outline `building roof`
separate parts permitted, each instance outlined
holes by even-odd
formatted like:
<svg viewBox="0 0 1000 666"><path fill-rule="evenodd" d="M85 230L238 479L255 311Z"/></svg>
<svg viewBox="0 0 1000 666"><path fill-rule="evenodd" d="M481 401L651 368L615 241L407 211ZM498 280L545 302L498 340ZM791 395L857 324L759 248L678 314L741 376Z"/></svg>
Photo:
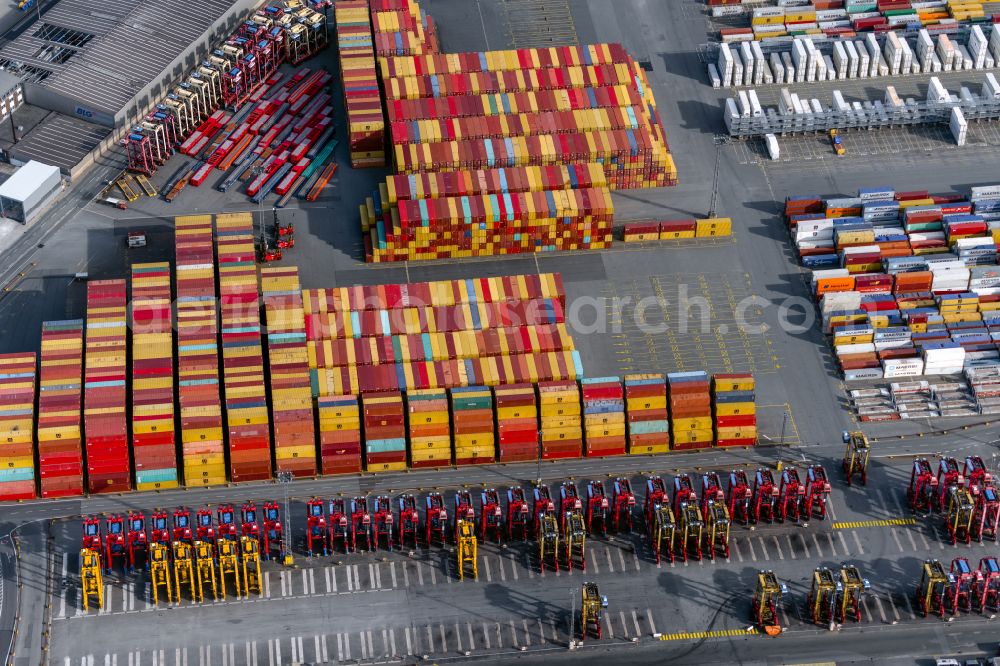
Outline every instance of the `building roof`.
<svg viewBox="0 0 1000 666"><path fill-rule="evenodd" d="M8 179L0 187L0 197L24 202L46 179L50 178L52 173L59 175L59 167L48 165L32 160L22 166Z"/></svg>
<svg viewBox="0 0 1000 666"><path fill-rule="evenodd" d="M52 112L20 140L10 151L16 157L42 161L56 166L68 173L108 137L112 129L79 119Z"/></svg>
<svg viewBox="0 0 1000 666"><path fill-rule="evenodd" d="M97 3L92 0L62 0L44 14L41 23L31 27L0 51L0 66L10 62L45 72L42 85L79 102L83 106L115 114L126 106L142 88L154 80L178 57L233 6L229 0L133 0Z"/></svg>
<svg viewBox="0 0 1000 666"><path fill-rule="evenodd" d="M20 85L20 78L6 71L0 70L0 97L4 96L19 85Z"/></svg>

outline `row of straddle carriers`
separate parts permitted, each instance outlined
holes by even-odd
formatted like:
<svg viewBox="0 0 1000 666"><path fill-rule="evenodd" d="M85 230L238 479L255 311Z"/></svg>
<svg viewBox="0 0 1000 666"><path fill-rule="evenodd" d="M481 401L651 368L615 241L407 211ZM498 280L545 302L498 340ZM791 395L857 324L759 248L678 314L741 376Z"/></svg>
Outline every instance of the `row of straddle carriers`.
<svg viewBox="0 0 1000 666"><path fill-rule="evenodd" d="M985 557L980 560L978 568L973 569L966 558L959 557L952 560L950 570L946 570L939 560L926 560L922 565L921 577L915 593L915 599L918 610L923 617L936 614L942 617L954 616L961 612L976 612L993 615L1000 609L1000 566L996 557Z"/></svg>
<svg viewBox="0 0 1000 666"><path fill-rule="evenodd" d="M928 514L937 511L943 515L946 532L953 545L963 540L967 545L973 540L980 542L987 540L996 541L1000 524L1000 494L993 484L992 478L981 457L973 455L966 458L962 467L954 457L938 458L936 475L933 464L925 458L918 458L913 461L910 480L906 493L908 503L913 511Z"/></svg>

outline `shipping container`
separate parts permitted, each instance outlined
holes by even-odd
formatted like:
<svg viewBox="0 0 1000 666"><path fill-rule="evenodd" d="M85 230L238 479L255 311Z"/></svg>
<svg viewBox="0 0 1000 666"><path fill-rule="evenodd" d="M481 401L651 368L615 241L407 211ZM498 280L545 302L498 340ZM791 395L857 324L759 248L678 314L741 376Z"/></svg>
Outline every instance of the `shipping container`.
<svg viewBox="0 0 1000 666"><path fill-rule="evenodd" d="M580 379L585 445L585 453L587 457L600 457L626 454L626 431L624 394L620 378L612 377L598 377Z"/></svg>
<svg viewBox="0 0 1000 666"><path fill-rule="evenodd" d="M713 409L716 446L755 446L757 442L757 429L755 395L755 382L751 373L741 374L716 374L713 378Z"/></svg>
<svg viewBox="0 0 1000 666"><path fill-rule="evenodd" d="M583 436L581 412L580 389L576 381L546 381L537 383L536 388L538 396L540 438L541 442L541 459L580 458L583 453Z"/></svg>
<svg viewBox="0 0 1000 666"><path fill-rule="evenodd" d="M496 386L494 390L498 458L499 462L514 462L533 461L539 458L541 452L539 447L538 404L534 385L529 383Z"/></svg>
<svg viewBox="0 0 1000 666"><path fill-rule="evenodd" d="M461 465L487 464L496 460L493 396L489 388L485 386L454 387L450 390L453 431L453 448L454 464Z"/></svg>
<svg viewBox="0 0 1000 666"><path fill-rule="evenodd" d="M400 471L406 468L407 461L406 450L406 415L402 394L396 391L366 393L361 398L364 428L365 468L369 472L392 471Z"/></svg>
<svg viewBox="0 0 1000 666"><path fill-rule="evenodd" d="M33 499L37 495L34 452L35 448L34 424L36 377L36 356L33 352L0 354L0 501Z"/></svg>
<svg viewBox="0 0 1000 666"><path fill-rule="evenodd" d="M436 467L449 466L452 461L452 422L449 410L448 393L443 389L409 390L405 395L408 418L409 448L410 466L414 468Z"/></svg>
<svg viewBox="0 0 1000 666"><path fill-rule="evenodd" d="M629 453L633 455L667 453L670 447L670 434L665 377L661 374L631 374L624 377L625 400Z"/></svg>
<svg viewBox="0 0 1000 666"><path fill-rule="evenodd" d="M341 79L347 116L348 141L351 160L353 168L380 167L385 166L385 126L375 58L375 49L368 2L364 0L339 0L334 6Z"/></svg>
<svg viewBox="0 0 1000 666"><path fill-rule="evenodd" d="M359 405L357 396L321 396L317 400L320 470L323 475L350 473L359 473L362 469L362 457L363 443Z"/></svg>
<svg viewBox="0 0 1000 666"><path fill-rule="evenodd" d="M230 478L233 482L270 479L272 475L271 441L267 391L265 387L261 335L259 286L256 263L253 219L250 213L217 214L215 221L215 236L220 303L223 382L227 429L227 444Z"/></svg>
<svg viewBox="0 0 1000 666"><path fill-rule="evenodd" d="M56 498L80 496L84 494L83 447L81 423L84 334L84 320L44 321L42 328L37 427L40 496L44 498Z"/></svg>
<svg viewBox="0 0 1000 666"><path fill-rule="evenodd" d="M667 373L668 397L671 420L670 427L672 439L672 450L698 449L712 447L714 440L710 386L710 379L707 373L702 371Z"/></svg>

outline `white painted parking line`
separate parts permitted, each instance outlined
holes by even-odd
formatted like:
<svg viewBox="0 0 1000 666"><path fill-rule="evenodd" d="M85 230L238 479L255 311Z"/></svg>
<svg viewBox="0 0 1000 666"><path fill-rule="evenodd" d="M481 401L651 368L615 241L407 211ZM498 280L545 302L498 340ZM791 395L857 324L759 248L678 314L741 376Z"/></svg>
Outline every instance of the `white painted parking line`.
<svg viewBox="0 0 1000 666"><path fill-rule="evenodd" d="M369 653L374 657L374 651L372 633L369 629L366 634L368 645L368 649Z"/></svg>
<svg viewBox="0 0 1000 666"><path fill-rule="evenodd" d="M808 544L804 535L799 531L796 535L802 543L804 554L806 558L810 558L810 553ZM791 545L791 537L790 539L790 547ZM793 550L793 558L794 556L794 548Z"/></svg>
<svg viewBox="0 0 1000 666"><path fill-rule="evenodd" d="M330 566L324 567L324 571L325 589L327 594L332 593Z"/></svg>
<svg viewBox="0 0 1000 666"><path fill-rule="evenodd" d="M199 648L199 666L205 666L205 645L201 645Z"/></svg>
<svg viewBox="0 0 1000 666"><path fill-rule="evenodd" d="M552 632L552 639L554 643L558 643L558 632L554 620L550 620L549 625Z"/></svg>
<svg viewBox="0 0 1000 666"><path fill-rule="evenodd" d="M421 564L418 560L415 564L416 566L418 577L418 582L420 586L424 586L423 570Z"/></svg>
<svg viewBox="0 0 1000 666"><path fill-rule="evenodd" d="M320 635L320 648L321 662L326 663L329 661L327 643L327 638L326 634Z"/></svg>
<svg viewBox="0 0 1000 666"><path fill-rule="evenodd" d="M470 648L470 649L475 650L475 640L471 623L466 623Z"/></svg>
<svg viewBox="0 0 1000 666"><path fill-rule="evenodd" d="M411 633L410 632L410 627L405 627L404 632L407 649L407 656L412 656L413 654Z"/></svg>
<svg viewBox="0 0 1000 666"><path fill-rule="evenodd" d="M598 563L598 559L596 555L596 546L591 551L591 556L589 559L592 565L593 571L596 574L600 573L600 568ZM544 568L543 571L544 574Z"/></svg>
<svg viewBox="0 0 1000 666"><path fill-rule="evenodd" d="M489 565L489 558L484 555L483 562L487 582L492 582L492 576L491 569Z"/></svg>
<svg viewBox="0 0 1000 666"><path fill-rule="evenodd" d="M651 609L647 608L647 617L649 625L650 631L653 634L657 633Z"/></svg>
<svg viewBox="0 0 1000 666"><path fill-rule="evenodd" d="M312 570L302 569L301 571L302 587L302 595L305 596L309 595L309 589L308 572Z"/></svg>
<svg viewBox="0 0 1000 666"><path fill-rule="evenodd" d="M500 577L501 581L506 582L506 575L503 564L504 559L503 556L498 554L497 556L497 564Z"/></svg>
<svg viewBox="0 0 1000 666"><path fill-rule="evenodd" d="M883 623L887 623L887 617L883 607L881 601L877 595L873 595L873 599L878 609L879 614Z"/></svg>
<svg viewBox="0 0 1000 666"><path fill-rule="evenodd" d="M609 548L606 545L604 549L606 555L608 567L609 572L613 573L614 571L611 555Z"/></svg>
<svg viewBox="0 0 1000 666"><path fill-rule="evenodd" d="M395 561L390 562L390 573L392 584L392 588L394 589L398 587L397 576L396 572Z"/></svg>
<svg viewBox="0 0 1000 666"><path fill-rule="evenodd" d="M816 551L816 557L823 557L822 549L820 544L819 539L817 534L813 533L812 537Z"/></svg>
<svg viewBox="0 0 1000 666"><path fill-rule="evenodd" d="M892 600L890 595L888 601L889 606L893 613L896 622L899 622L901 619L899 612Z"/></svg>
<svg viewBox="0 0 1000 666"><path fill-rule="evenodd" d="M889 531L900 553L904 552L904 548L900 539L897 533L897 530L890 528Z"/></svg>
<svg viewBox="0 0 1000 666"><path fill-rule="evenodd" d="M770 561L770 557L765 543L763 537L758 537L759 544L763 553L764 558L766 561Z"/></svg>
<svg viewBox="0 0 1000 666"><path fill-rule="evenodd" d="M619 615L622 625L624 634L626 638L630 636L628 626L625 614L623 610L619 611Z"/></svg>
<svg viewBox="0 0 1000 666"><path fill-rule="evenodd" d="M368 659L368 655L367 644L364 631L360 632L361 642L361 659L363 660Z"/></svg>
<svg viewBox="0 0 1000 666"><path fill-rule="evenodd" d="M623 549L619 548L618 551L620 561L621 569L624 573L626 566Z"/></svg>
<svg viewBox="0 0 1000 666"><path fill-rule="evenodd" d="M315 569L311 568L307 571L309 572L309 595L316 595L315 573Z"/></svg>
<svg viewBox="0 0 1000 666"><path fill-rule="evenodd" d="M529 553L525 553L525 564L528 574L529 579L534 579L534 572Z"/></svg>
<svg viewBox="0 0 1000 666"><path fill-rule="evenodd" d="M631 613L632 613L632 619L634 624L635 630L635 635L638 636L641 634L641 630L637 613L637 611L633 609Z"/></svg>
<svg viewBox="0 0 1000 666"><path fill-rule="evenodd" d="M347 660L351 660L350 634L346 632L343 634L344 650L344 658Z"/></svg>
<svg viewBox="0 0 1000 666"><path fill-rule="evenodd" d="M279 571L280 586L281 592L281 596L284 597L288 595L287 587L286 578L285 574L288 573L285 571Z"/></svg>
<svg viewBox="0 0 1000 666"><path fill-rule="evenodd" d="M427 564L430 572L431 582L432 586L437 584L436 567ZM444 570L447 571L447 569ZM449 580L450 582L450 577Z"/></svg>
<svg viewBox="0 0 1000 666"><path fill-rule="evenodd" d="M785 559L777 536L772 536L773 541L778 553L779 560L783 560Z"/></svg>
<svg viewBox="0 0 1000 666"><path fill-rule="evenodd" d="M112 592L113 588L110 584L106 584L105 587L104 601L104 605L99 610L99 615L103 615L108 613L112 607L113 601Z"/></svg>
<svg viewBox="0 0 1000 666"><path fill-rule="evenodd" d="M375 563L374 565L375 579L376 583L374 589L382 589L381 572L381 567L379 563Z"/></svg>
<svg viewBox="0 0 1000 666"><path fill-rule="evenodd" d="M447 652L448 648L447 647L446 633L443 624L439 624L441 641L442 647L442 652Z"/></svg>
<svg viewBox="0 0 1000 666"><path fill-rule="evenodd" d="M519 645L517 637L516 628L513 619L509 620L512 639L512 645L517 648Z"/></svg>
<svg viewBox="0 0 1000 666"><path fill-rule="evenodd" d="M610 620L610 614L605 614L604 617L606 628L607 634L609 638L614 638L614 634L612 626ZM586 628L581 628L584 629Z"/></svg>
<svg viewBox="0 0 1000 666"><path fill-rule="evenodd" d="M434 646L433 633L430 625L427 625L426 628L429 647L429 652L432 653L434 652Z"/></svg>
<svg viewBox="0 0 1000 666"><path fill-rule="evenodd" d="M525 643L526 648L531 646L530 632L528 626L528 620L523 618L522 622L524 631Z"/></svg>
<svg viewBox="0 0 1000 666"><path fill-rule="evenodd" d="M282 662L281 653L281 639L275 639L275 655L276 663L281 666Z"/></svg>
<svg viewBox="0 0 1000 666"><path fill-rule="evenodd" d="M406 562L403 562L402 567L404 587L409 587L410 585L408 573L408 567Z"/></svg>
<svg viewBox="0 0 1000 666"><path fill-rule="evenodd" d="M342 636L339 632L337 635L337 657L338 661L344 661L343 644Z"/></svg>
<svg viewBox="0 0 1000 666"><path fill-rule="evenodd" d="M931 547L930 544L926 538L923 533L918 531L917 535L921 541L924 550L930 550Z"/></svg>
<svg viewBox="0 0 1000 666"><path fill-rule="evenodd" d="M263 594L264 598L270 598L271 594L270 589L270 572L263 572L262 580Z"/></svg>
<svg viewBox="0 0 1000 666"><path fill-rule="evenodd" d="M291 637L290 643L291 653L291 664L298 664L300 661L300 656L298 652L297 642L295 637Z"/></svg>
<svg viewBox="0 0 1000 666"><path fill-rule="evenodd" d="M859 554L864 554L865 552L858 535L856 530L851 530L852 537L858 549Z"/></svg>
<svg viewBox="0 0 1000 666"><path fill-rule="evenodd" d="M486 622L483 622L482 625L483 636L486 649L491 649L490 633Z"/></svg>
<svg viewBox="0 0 1000 666"><path fill-rule="evenodd" d="M496 629L497 647L502 649L503 645L502 636L502 631L500 623L495 623Z"/></svg>
<svg viewBox="0 0 1000 666"><path fill-rule="evenodd" d="M376 581L375 566L374 562L368 564L369 576L369 583L370 589L377 589Z"/></svg>
<svg viewBox="0 0 1000 666"><path fill-rule="evenodd" d="M389 642L390 650L389 657L395 657L397 653L396 649L394 629L389 628Z"/></svg>
<svg viewBox="0 0 1000 666"><path fill-rule="evenodd" d="M752 538L751 540L748 536L745 541L747 545L750 552L751 558L753 561L757 561L757 556L753 546Z"/></svg>
<svg viewBox="0 0 1000 666"><path fill-rule="evenodd" d="M827 504L827 511L829 518L827 520L836 521L837 519L833 505L832 501L828 499Z"/></svg>
<svg viewBox="0 0 1000 666"><path fill-rule="evenodd" d="M846 556L850 554L847 545L845 538L842 531L838 531L837 534L839 540L839 544L843 552L843 555ZM831 538L831 547L833 546ZM837 552L834 552L835 557L836 556Z"/></svg>
<svg viewBox="0 0 1000 666"><path fill-rule="evenodd" d="M299 661L304 663L305 659L303 641L303 637L300 636L294 641L297 642L298 648Z"/></svg>

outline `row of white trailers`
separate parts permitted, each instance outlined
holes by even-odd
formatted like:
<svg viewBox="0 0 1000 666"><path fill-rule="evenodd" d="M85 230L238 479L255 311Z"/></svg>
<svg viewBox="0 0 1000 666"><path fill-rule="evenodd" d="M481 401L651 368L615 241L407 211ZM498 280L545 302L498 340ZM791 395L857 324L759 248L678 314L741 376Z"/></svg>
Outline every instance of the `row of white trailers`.
<svg viewBox="0 0 1000 666"><path fill-rule="evenodd" d="M790 50L765 53L759 41L748 41L733 45L720 43L717 62L708 64L709 78L714 88L870 78L883 76L970 70L993 69L1000 63L1000 25L987 26L988 37L980 25L974 25L969 32L968 42L963 44L946 34L938 34L935 38L925 29L918 31L913 47L906 37L893 32L886 33L881 42L874 32L859 40L840 40L829 42L829 54L822 52L811 37L798 37L789 42Z"/></svg>

